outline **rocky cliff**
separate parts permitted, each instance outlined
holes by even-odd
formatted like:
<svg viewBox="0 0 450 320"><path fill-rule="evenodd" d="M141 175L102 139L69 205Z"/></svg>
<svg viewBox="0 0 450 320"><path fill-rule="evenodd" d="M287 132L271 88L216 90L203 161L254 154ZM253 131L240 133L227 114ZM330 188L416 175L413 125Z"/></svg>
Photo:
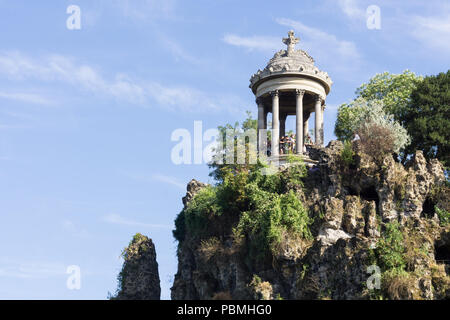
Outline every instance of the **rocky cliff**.
<svg viewBox="0 0 450 320"><path fill-rule="evenodd" d="M243 187L250 180L240 181L234 178L222 185L220 194L213 188L194 180L189 183L187 195L183 198L184 208L177 219L174 234L178 241L178 269L172 289L172 299L432 299L450 298L448 269L450 246L448 218L450 192L446 182L442 165L436 160L427 161L419 150L405 167L389 156L379 163L360 152L357 142L353 144L351 160L343 158L344 145L334 140L327 147L313 150L310 156L318 161L318 165L308 169L297 184L288 168L278 174L280 179L271 182L265 176ZM250 219L243 221L243 216L259 217L272 209L278 205L284 217L273 215L268 222L253 225ZM271 197L271 193L255 191L256 185L267 187L268 183L276 183L277 197L266 207L260 208L259 203ZM254 244L259 241L264 244L258 247L269 252L261 256L255 255ZM268 224L280 226L265 233L260 232ZM301 210L303 204L307 216L298 216L295 212ZM264 242L260 234L277 241ZM250 230L246 233L238 231L247 226ZM225 207L219 204L222 200L229 204ZM251 199L244 199L248 193L253 195ZM199 231L191 232L195 226ZM258 192L262 197L253 196Z"/></svg>
<svg viewBox="0 0 450 320"><path fill-rule="evenodd" d="M161 291L155 247L151 239L140 234L136 234L133 238L128 247L125 248L122 254L124 261L122 269L118 277L118 289L116 295L110 299L123 300L159 300Z"/></svg>

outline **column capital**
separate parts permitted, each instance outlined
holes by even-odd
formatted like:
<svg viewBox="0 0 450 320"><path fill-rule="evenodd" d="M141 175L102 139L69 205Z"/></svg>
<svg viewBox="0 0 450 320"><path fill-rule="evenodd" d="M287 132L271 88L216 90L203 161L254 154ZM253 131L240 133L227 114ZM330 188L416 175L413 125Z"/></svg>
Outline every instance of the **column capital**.
<svg viewBox="0 0 450 320"><path fill-rule="evenodd" d="M255 101L258 106L262 106L263 105L263 101L262 97L257 97L255 100Z"/></svg>
<svg viewBox="0 0 450 320"><path fill-rule="evenodd" d="M320 101L321 103L325 101L325 97L324 97L321 95L315 95L315 100L316 102Z"/></svg>
<svg viewBox="0 0 450 320"><path fill-rule="evenodd" d="M278 90L274 90L270 92L270 94L272 97L277 96L279 95L279 91Z"/></svg>
<svg viewBox="0 0 450 320"><path fill-rule="evenodd" d="M297 96L303 96L305 94L306 90L300 89L296 89L295 91Z"/></svg>

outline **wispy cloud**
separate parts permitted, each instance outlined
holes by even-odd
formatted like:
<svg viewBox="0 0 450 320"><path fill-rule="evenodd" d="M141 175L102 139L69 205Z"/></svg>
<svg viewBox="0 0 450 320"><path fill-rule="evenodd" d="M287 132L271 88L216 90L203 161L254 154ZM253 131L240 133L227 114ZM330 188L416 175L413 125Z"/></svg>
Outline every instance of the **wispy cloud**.
<svg viewBox="0 0 450 320"><path fill-rule="evenodd" d="M112 98L129 103L146 107L150 107L156 104L163 108L171 110L196 111L224 111L235 112L242 109L243 101L233 94L212 94L186 85L167 85L154 81L142 81L138 79L134 79L126 74L119 73L109 78L105 76L95 67L85 64L79 64L74 58L58 55L51 55L37 59L31 58L18 52L7 52L0 55L0 74L16 81L35 80L39 81L64 83L100 96ZM24 101L36 103L47 103L51 102L35 94L19 94L3 93L3 98L18 99Z"/></svg>
<svg viewBox="0 0 450 320"><path fill-rule="evenodd" d="M103 217L103 221L107 222L108 223L120 225L125 226L139 227L148 228L158 228L169 229L173 227L169 225L157 224L152 224L140 222L128 219L121 216L117 214L110 214Z"/></svg>
<svg viewBox="0 0 450 320"><path fill-rule="evenodd" d="M360 7L360 3L359 3L355 0L338 0L337 3L338 5L346 16L352 19L364 19L365 17L365 11Z"/></svg>
<svg viewBox="0 0 450 320"><path fill-rule="evenodd" d="M2 265L0 268L0 277L21 278L25 279L36 278L47 278L55 276L61 276L66 274L66 267L63 263L43 262L24 262L3 258L0 260Z"/></svg>
<svg viewBox="0 0 450 320"><path fill-rule="evenodd" d="M298 36L301 38L300 47L306 50L316 60L319 67L330 73L332 78L337 75L350 82L355 75L356 71L360 68L362 57L355 43L351 41L340 39L335 35L313 27L308 26L298 21L286 18L279 18L275 20L281 25L286 26L296 31Z"/></svg>
<svg viewBox="0 0 450 320"><path fill-rule="evenodd" d="M123 175L133 180L147 183L160 182L171 185L184 190L186 189L186 184L181 182L175 177L163 174L154 174L138 173L122 172Z"/></svg>
<svg viewBox="0 0 450 320"><path fill-rule="evenodd" d="M161 35L160 34L159 39L164 47L171 53L176 61L183 61L187 62L191 64L198 65L202 64L202 60L196 57L195 57L186 51L179 43L175 41L170 39L167 35Z"/></svg>
<svg viewBox="0 0 450 320"><path fill-rule="evenodd" d="M78 226L73 222L69 220L64 220L62 223L62 227L64 231L70 234L75 237L85 239L90 237L90 235L86 229Z"/></svg>
<svg viewBox="0 0 450 320"><path fill-rule="evenodd" d="M174 16L174 12L176 1L174 0L114 0L113 4L120 10L125 17L135 20L151 20L165 18L171 18Z"/></svg>
<svg viewBox="0 0 450 320"><path fill-rule="evenodd" d="M35 104L44 105L55 105L56 102L54 100L50 99L38 94L22 92L14 92L16 93L8 92L4 92L0 91L0 98L17 101Z"/></svg>
<svg viewBox="0 0 450 320"><path fill-rule="evenodd" d="M343 40L338 38L334 35L313 27L308 26L298 21L285 18L278 18L275 22L295 30L302 40L298 46L305 49L320 63L320 66L327 65L328 71L343 72L347 75L355 70L359 64L361 56L355 44L351 41ZM283 48L281 37L256 36L246 37L228 34L222 40L231 45L238 46L252 50L268 51L273 52Z"/></svg>
<svg viewBox="0 0 450 320"><path fill-rule="evenodd" d="M279 50L281 42L279 38L274 37L262 36L252 36L246 37L233 34L225 34L222 40L226 43L232 45L245 48L251 50L270 51Z"/></svg>
<svg viewBox="0 0 450 320"><path fill-rule="evenodd" d="M155 174L151 176L153 180L168 184L184 190L186 189L186 184L185 184L181 182L176 178L171 176L160 174Z"/></svg>
<svg viewBox="0 0 450 320"><path fill-rule="evenodd" d="M415 16L409 20L411 25L410 31L412 36L417 39L421 41L427 48L440 49L444 50L449 53L450 51L450 13L447 9L447 12L439 16Z"/></svg>
<svg viewBox="0 0 450 320"><path fill-rule="evenodd" d="M301 37L305 39L303 43L306 46L317 55L321 55L322 52L327 52L328 58L336 58L336 56L340 58L351 59L359 58L360 55L355 44L350 41L338 39L335 35L323 31L319 29L307 26L299 21L285 18L280 18L275 20L281 25L292 28L299 32Z"/></svg>

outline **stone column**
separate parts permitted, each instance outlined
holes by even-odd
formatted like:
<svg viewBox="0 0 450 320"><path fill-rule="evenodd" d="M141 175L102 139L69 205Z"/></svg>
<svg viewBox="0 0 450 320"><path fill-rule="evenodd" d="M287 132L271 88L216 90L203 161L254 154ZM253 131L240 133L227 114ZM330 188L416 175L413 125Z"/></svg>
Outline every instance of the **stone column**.
<svg viewBox="0 0 450 320"><path fill-rule="evenodd" d="M304 143L305 145L306 138L309 133L308 131L309 129L309 116L308 114L308 119L306 119L303 123L303 131Z"/></svg>
<svg viewBox="0 0 450 320"><path fill-rule="evenodd" d="M323 98L319 95L318 94L315 98L315 144L319 146L323 145L322 144L321 137L321 126L322 118L321 114L322 108L322 102Z"/></svg>
<svg viewBox="0 0 450 320"><path fill-rule="evenodd" d="M305 91L306 90L298 90L297 88L296 93L296 154L302 154L303 150L304 141L303 138L303 98Z"/></svg>
<svg viewBox="0 0 450 320"><path fill-rule="evenodd" d="M278 90L276 90L271 92L272 98L272 144L271 151L272 156L279 156L279 103L279 99Z"/></svg>
<svg viewBox="0 0 450 320"><path fill-rule="evenodd" d="M264 129L264 116L265 114L263 102L261 97L256 98L256 102L258 106L258 129L257 133L258 137L258 150L260 150L260 147L263 146L262 135L260 134L260 130Z"/></svg>
<svg viewBox="0 0 450 320"><path fill-rule="evenodd" d="M324 142L324 117L325 103L325 99L324 101L324 105L322 106L321 113L321 129L320 134L322 146L323 146Z"/></svg>

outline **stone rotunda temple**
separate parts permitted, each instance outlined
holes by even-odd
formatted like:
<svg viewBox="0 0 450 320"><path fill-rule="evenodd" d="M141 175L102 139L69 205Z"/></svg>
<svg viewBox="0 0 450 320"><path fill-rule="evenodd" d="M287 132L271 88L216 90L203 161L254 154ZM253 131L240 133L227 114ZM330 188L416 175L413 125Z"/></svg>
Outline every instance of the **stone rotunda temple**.
<svg viewBox="0 0 450 320"><path fill-rule="evenodd" d="M258 129L267 129L267 114L272 111L272 137L271 154L275 157L279 156L280 138L285 135L285 123L288 115L296 115L296 144L295 153L301 155L304 149L305 138L308 133L308 120L311 113L315 113L314 145L323 146L323 114L325 107L325 98L330 91L332 82L327 73L319 70L314 64L314 59L302 50L296 50L295 46L300 40L294 36L294 31L288 31L288 38L283 38L283 43L287 45L287 50L281 50L276 53L263 70L259 70L250 78L250 87L255 95L258 108ZM258 149L265 142L261 134L258 139Z"/></svg>

